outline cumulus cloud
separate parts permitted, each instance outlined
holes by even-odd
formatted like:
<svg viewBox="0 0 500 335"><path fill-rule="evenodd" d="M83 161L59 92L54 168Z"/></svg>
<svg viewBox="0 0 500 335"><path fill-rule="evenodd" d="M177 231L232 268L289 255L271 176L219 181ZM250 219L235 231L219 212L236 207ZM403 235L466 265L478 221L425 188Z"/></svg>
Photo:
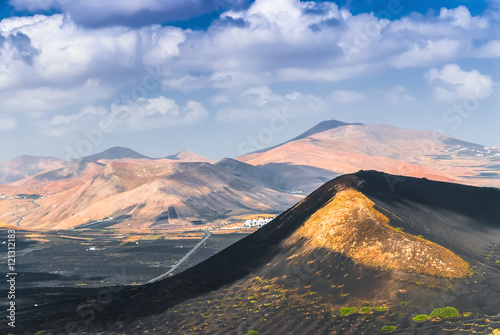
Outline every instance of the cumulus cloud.
<svg viewBox="0 0 500 335"><path fill-rule="evenodd" d="M443 9L437 16L413 14L394 21L378 18L368 13L353 15L333 2L317 2L293 0L256 0L248 8L226 11L206 30L196 31L169 26L149 25L137 27L117 25L118 21L110 20L108 25L91 28L79 23L76 17L78 11L96 16L115 13L124 16L161 12L170 6L181 8L189 4L214 3L200 0L183 1L103 1L91 0L59 1L12 0L12 5L32 11L56 5L64 9L62 14L3 19L0 24L0 97L8 98L2 105L15 110L55 110L68 106L68 100L77 105L102 104L102 100L113 98L117 91L128 90L143 83L145 76L152 76L147 69L156 68L153 78L165 90L191 91L212 88L219 90L232 89L243 91L251 87L271 86L276 83L301 82L336 82L381 72L390 68L435 67L473 57L498 57L500 53L498 42L490 39L498 29L498 23L488 17L472 16L467 8ZM16 107L15 99L25 102L26 108ZM244 1L235 1L226 7L238 6ZM90 81L95 84L85 89L81 85Z"/></svg>
<svg viewBox="0 0 500 335"><path fill-rule="evenodd" d="M40 122L40 128L43 134L47 136L63 136L70 132L80 129L96 128L103 121L118 132L131 131L140 131L181 125L195 123L203 120L208 117L208 112L201 103L194 101L188 101L184 107L179 106L174 100L160 96L152 99L140 98L133 103L125 104L112 104L109 109L99 106L85 106L79 113L67 115L62 113L53 117L48 121L46 120Z"/></svg>
<svg viewBox="0 0 500 335"><path fill-rule="evenodd" d="M229 104L218 110L216 116L219 121L235 121L257 119L269 119L279 114L284 113L295 115L305 115L318 112L323 111L325 107L323 99L319 97L309 94L304 94L295 91L284 95L277 94L268 87L252 87L235 96L230 102L224 101Z"/></svg>
<svg viewBox="0 0 500 335"><path fill-rule="evenodd" d="M177 21L189 19L203 14L215 12L232 8L244 8L248 2L247 0L144 0L141 1L131 0L98 1L100 0L10 0L10 4L18 10L26 10L30 12L35 12L53 10L59 10L70 16L78 23L87 26L97 27L99 26L122 25L136 26L147 25L154 23L162 23L170 21Z"/></svg>
<svg viewBox="0 0 500 335"><path fill-rule="evenodd" d="M465 52L470 42L465 41L445 39L440 40L417 40L410 45L408 50L394 57L394 67L401 68L417 66L428 66L437 63L450 60L455 59L460 52Z"/></svg>
<svg viewBox="0 0 500 335"><path fill-rule="evenodd" d="M426 76L429 82L434 86L433 91L436 99L442 101L449 101L474 97L480 99L488 98L493 93L493 80L487 75L482 74L476 70L466 71L462 70L458 64L449 64L440 69L434 67L427 72Z"/></svg>
<svg viewBox="0 0 500 335"><path fill-rule="evenodd" d="M458 26L464 28L464 29L477 28L483 29L488 27L488 21L484 18L478 16L472 17L468 9L464 6L460 6L455 9L442 8L439 15L439 19L446 21L450 23L454 26Z"/></svg>
<svg viewBox="0 0 500 335"><path fill-rule="evenodd" d="M179 54L178 44L183 42L185 32L179 28L171 27L151 26L139 29L120 27L103 28L90 31L77 25L72 21L62 15L45 16L39 15L31 18L7 19L0 21L0 32L3 36L3 44L0 42L0 91L21 91L12 95L27 96L22 92L33 91L35 96L41 91L58 92L45 95L50 102L54 96L79 96L80 98L65 100L77 103L95 103L98 99L111 98L115 91L107 88L112 87L120 88L142 84L142 80L149 72L145 69L161 62L165 62ZM83 92L81 86L86 86L87 92ZM66 105L62 98L60 107ZM88 92L93 86L94 92Z"/></svg>
<svg viewBox="0 0 500 335"><path fill-rule="evenodd" d="M116 123L120 127L124 126L129 129L135 131L187 124L198 122L204 119L208 116L208 112L201 103L194 101L188 101L184 107L179 106L174 100L161 96L157 98L147 99L141 98L135 103L131 105L123 105L113 104L111 107L110 116Z"/></svg>

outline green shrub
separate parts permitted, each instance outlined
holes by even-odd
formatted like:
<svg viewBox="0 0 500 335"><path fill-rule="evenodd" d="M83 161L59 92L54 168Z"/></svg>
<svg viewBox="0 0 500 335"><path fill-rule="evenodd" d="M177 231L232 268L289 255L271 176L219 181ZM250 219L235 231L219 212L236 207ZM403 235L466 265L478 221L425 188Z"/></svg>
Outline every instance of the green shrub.
<svg viewBox="0 0 500 335"><path fill-rule="evenodd" d="M418 315L413 318L413 321L417 322L421 322L426 321L430 319L430 316L426 315Z"/></svg>
<svg viewBox="0 0 500 335"><path fill-rule="evenodd" d="M357 308L355 307L344 307L340 309L340 316L342 317L350 315L356 312L357 310Z"/></svg>
<svg viewBox="0 0 500 335"><path fill-rule="evenodd" d="M499 264L500 264L500 260L497 260L496 263Z"/></svg>
<svg viewBox="0 0 500 335"><path fill-rule="evenodd" d="M378 306L380 307L375 307L375 310L378 311L382 312L387 310L388 309L384 306Z"/></svg>
<svg viewBox="0 0 500 335"><path fill-rule="evenodd" d="M369 313L371 310L371 308L366 306L361 308L360 309L360 313Z"/></svg>
<svg viewBox="0 0 500 335"><path fill-rule="evenodd" d="M401 301L401 306L405 306L409 303L405 301L404 301L402 303Z"/></svg>
<svg viewBox="0 0 500 335"><path fill-rule="evenodd" d="M386 326L388 325L384 326L379 330L386 332L392 331L396 329L396 327L394 326Z"/></svg>
<svg viewBox="0 0 500 335"><path fill-rule="evenodd" d="M436 317L447 318L456 317L460 315L458 310L456 308L452 307L447 307L443 308L437 308L432 312L430 316L432 317Z"/></svg>
<svg viewBox="0 0 500 335"><path fill-rule="evenodd" d="M259 332L254 330L250 330L246 335L258 335L259 333Z"/></svg>

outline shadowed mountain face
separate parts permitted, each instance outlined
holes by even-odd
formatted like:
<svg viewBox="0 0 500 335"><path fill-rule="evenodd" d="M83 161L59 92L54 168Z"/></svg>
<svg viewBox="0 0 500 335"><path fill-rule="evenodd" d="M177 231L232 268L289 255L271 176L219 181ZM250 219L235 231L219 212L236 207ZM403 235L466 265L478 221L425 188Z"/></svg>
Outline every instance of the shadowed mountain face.
<svg viewBox="0 0 500 335"><path fill-rule="evenodd" d="M341 176L327 183L264 227L202 263L175 276L154 284L124 289L115 294L98 310L94 308L98 292L85 303L62 302L56 306L40 307L24 312L31 317L23 320L22 331L49 330L114 334L160 333L165 334L245 334L252 329L264 334L376 334L384 330L395 330L402 334L461 334L465 331L486 331L498 328L500 304L500 247L500 191L492 188L481 188L392 175L371 171L362 171L356 174ZM460 315L447 319L445 314L422 323L412 319L418 315L431 315L435 308L455 307Z"/></svg>
<svg viewBox="0 0 500 335"><path fill-rule="evenodd" d="M500 153L497 149L462 141L436 132L405 129L382 125L348 124L333 120L323 122L295 138L280 145L245 155L237 159L252 165L284 164L314 167L340 174L352 173L361 169L373 169L394 174L400 174L437 180L462 183L479 186L500 186L500 173L498 168L500 160Z"/></svg>

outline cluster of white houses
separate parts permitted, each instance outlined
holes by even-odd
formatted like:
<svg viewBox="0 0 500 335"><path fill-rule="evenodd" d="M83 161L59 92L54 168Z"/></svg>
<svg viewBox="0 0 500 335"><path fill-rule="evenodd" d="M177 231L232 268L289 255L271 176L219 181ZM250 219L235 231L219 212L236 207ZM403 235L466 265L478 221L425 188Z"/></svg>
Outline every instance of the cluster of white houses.
<svg viewBox="0 0 500 335"><path fill-rule="evenodd" d="M0 200L7 200L22 199L18 196L8 197L3 194L0 194Z"/></svg>
<svg viewBox="0 0 500 335"><path fill-rule="evenodd" d="M275 218L258 218L260 219L256 219L246 220L244 224L244 228L260 228L265 225L272 221Z"/></svg>
<svg viewBox="0 0 500 335"><path fill-rule="evenodd" d="M3 194L0 194L0 200L7 200L26 199L41 199L46 198L46 196L34 195L16 195L9 197Z"/></svg>
<svg viewBox="0 0 500 335"><path fill-rule="evenodd" d="M221 227L219 228L218 229L223 230L233 230L242 229L259 228L263 227L274 219L274 217L272 218L268 218L250 219L245 221L243 225L244 226L236 225L231 225L227 227ZM229 222L225 223L229 225ZM218 228L212 228L212 229L216 229Z"/></svg>

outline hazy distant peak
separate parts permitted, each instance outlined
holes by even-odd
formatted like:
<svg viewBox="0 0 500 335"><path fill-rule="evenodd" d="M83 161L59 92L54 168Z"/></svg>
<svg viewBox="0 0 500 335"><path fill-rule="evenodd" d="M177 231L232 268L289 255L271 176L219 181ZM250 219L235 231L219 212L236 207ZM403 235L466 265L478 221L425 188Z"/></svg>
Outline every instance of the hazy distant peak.
<svg viewBox="0 0 500 335"><path fill-rule="evenodd" d="M116 159L122 159L126 158L137 159L152 159L139 153L131 149L123 147L118 147L113 147L104 151L100 153L88 156L82 158L83 160L92 161L97 161L103 159L111 160Z"/></svg>
<svg viewBox="0 0 500 335"><path fill-rule="evenodd" d="M23 155L8 161L6 161L0 164L0 184L5 184L14 182L36 174L57 164L61 161L54 157L42 157L26 155Z"/></svg>

